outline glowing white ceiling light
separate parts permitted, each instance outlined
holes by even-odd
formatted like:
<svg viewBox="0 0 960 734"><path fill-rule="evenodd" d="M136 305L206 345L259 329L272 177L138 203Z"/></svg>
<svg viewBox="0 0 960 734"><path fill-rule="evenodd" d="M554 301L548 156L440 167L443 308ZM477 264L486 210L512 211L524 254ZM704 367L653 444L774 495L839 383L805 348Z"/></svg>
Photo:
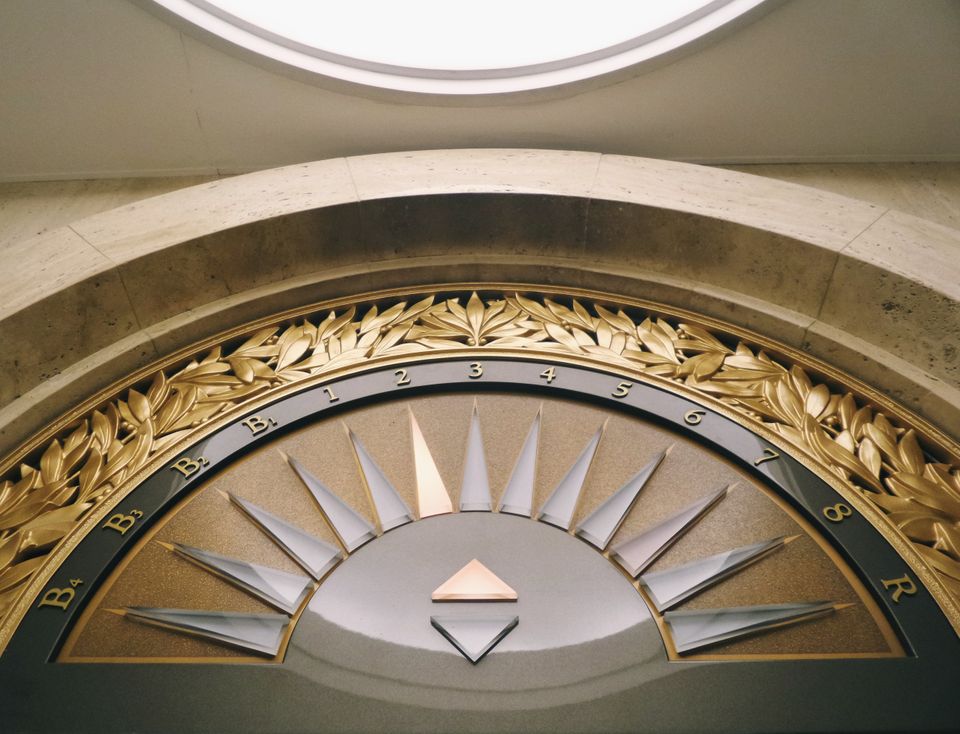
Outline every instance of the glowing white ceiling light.
<svg viewBox="0 0 960 734"><path fill-rule="evenodd" d="M306 0L154 0L161 5L201 27L247 49L298 68L360 84L427 93L486 94L552 86L615 71L667 53L735 19L760 4L764 0L597 0L587 3L552 0L485 0L471 3L446 0L351 0L342 4Z"/></svg>

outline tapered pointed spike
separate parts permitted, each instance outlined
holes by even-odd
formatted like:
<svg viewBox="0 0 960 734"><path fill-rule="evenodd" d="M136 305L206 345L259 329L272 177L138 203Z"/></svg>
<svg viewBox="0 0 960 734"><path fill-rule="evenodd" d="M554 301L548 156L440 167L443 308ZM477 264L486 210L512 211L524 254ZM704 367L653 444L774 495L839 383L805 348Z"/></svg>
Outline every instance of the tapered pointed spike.
<svg viewBox="0 0 960 734"><path fill-rule="evenodd" d="M101 611L120 616L127 616L127 609L106 608Z"/></svg>
<svg viewBox="0 0 960 734"><path fill-rule="evenodd" d="M339 550L267 511L243 499L229 493L225 495L256 525L296 562L309 573L314 579L319 580L343 559L343 553Z"/></svg>
<svg viewBox="0 0 960 734"><path fill-rule="evenodd" d="M176 546L173 544L161 541L155 541L158 545L169 551L176 551Z"/></svg>
<svg viewBox="0 0 960 734"><path fill-rule="evenodd" d="M354 448L363 479L379 519L381 530L385 532L412 521L413 517L410 509L373 459L355 434L348 429L348 435Z"/></svg>
<svg viewBox="0 0 960 734"><path fill-rule="evenodd" d="M352 552L376 536L375 528L306 470L296 459L285 455L289 464L314 497L326 519L348 552Z"/></svg>
<svg viewBox="0 0 960 734"><path fill-rule="evenodd" d="M669 628L678 653L685 653L711 645L740 638L749 635L802 621L833 612L835 608L833 602L809 602L805 603L766 605L747 607L668 612L664 616L664 620Z"/></svg>
<svg viewBox="0 0 960 734"><path fill-rule="evenodd" d="M471 663L476 664L513 630L517 625L519 620L517 616L475 617L450 617L430 616L431 624Z"/></svg>
<svg viewBox="0 0 960 734"><path fill-rule="evenodd" d="M607 423L604 423L584 449L566 475L556 487L542 507L538 515L538 520L545 522L565 530L568 529L574 515L578 501Z"/></svg>
<svg viewBox="0 0 960 734"><path fill-rule="evenodd" d="M492 504L486 460L476 400L475 399L468 438L463 481L460 497L460 511L491 511Z"/></svg>
<svg viewBox="0 0 960 734"><path fill-rule="evenodd" d="M725 488L691 505L649 529L615 547L610 556L625 569L631 576L636 577L640 574L704 515L725 496L729 488Z"/></svg>
<svg viewBox="0 0 960 734"><path fill-rule="evenodd" d="M472 602L477 601L508 602L517 601L518 593L478 560L473 559L435 590L431 596L433 602Z"/></svg>
<svg viewBox="0 0 960 734"><path fill-rule="evenodd" d="M736 573L785 545L787 538L779 537L703 558L672 568L656 572L646 573L638 579L659 612L663 612Z"/></svg>
<svg viewBox="0 0 960 734"><path fill-rule="evenodd" d="M411 409L410 414L411 433L414 451L414 462L417 485L418 516L421 518L454 512L451 500L438 469L414 414Z"/></svg>
<svg viewBox="0 0 960 734"><path fill-rule="evenodd" d="M270 656L277 656L290 620L285 614L249 614L225 612L212 612L199 610L128 607L124 611L130 619L201 637Z"/></svg>
<svg viewBox="0 0 960 734"><path fill-rule="evenodd" d="M605 550L610 541L634 505L640 492L658 468L667 454L666 450L659 454L613 495L604 502L587 518L577 527L576 534L602 551Z"/></svg>
<svg viewBox="0 0 960 734"><path fill-rule="evenodd" d="M311 589L312 583L307 577L225 556L201 549L174 543L173 548L175 552L265 602L289 614L294 614Z"/></svg>
<svg viewBox="0 0 960 734"><path fill-rule="evenodd" d="M540 409L534 419L512 473L498 506L498 511L506 513L530 517L532 513L532 509L538 450L542 408Z"/></svg>

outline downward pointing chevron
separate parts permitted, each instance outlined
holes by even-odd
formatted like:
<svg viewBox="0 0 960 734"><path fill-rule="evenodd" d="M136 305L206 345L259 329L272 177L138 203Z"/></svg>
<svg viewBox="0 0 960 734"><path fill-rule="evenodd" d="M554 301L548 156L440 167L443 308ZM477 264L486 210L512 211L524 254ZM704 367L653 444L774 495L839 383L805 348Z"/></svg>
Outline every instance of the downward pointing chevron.
<svg viewBox="0 0 960 734"><path fill-rule="evenodd" d="M517 616L470 618L432 617L430 619L432 625L472 663L476 664L517 626L519 620Z"/></svg>

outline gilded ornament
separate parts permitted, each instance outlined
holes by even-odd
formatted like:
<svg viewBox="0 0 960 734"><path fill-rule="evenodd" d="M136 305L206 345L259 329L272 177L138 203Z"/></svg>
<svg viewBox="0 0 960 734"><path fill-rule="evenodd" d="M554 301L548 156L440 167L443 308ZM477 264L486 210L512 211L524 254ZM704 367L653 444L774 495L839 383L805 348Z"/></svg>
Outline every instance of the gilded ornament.
<svg viewBox="0 0 960 734"><path fill-rule="evenodd" d="M189 440L194 430L286 386L339 370L411 355L475 349L571 356L685 386L686 390L720 402L748 421L765 427L834 473L849 489L883 512L886 522L918 552L956 602L960 601L960 461L935 459L955 454L955 448L920 437L905 413L879 409L855 392L812 378L799 363L769 356L755 341L718 328L699 325L691 317L659 316L590 299L500 292L490 289L468 295L454 292L316 312L251 331L245 338L227 340L198 357L158 369L148 385L128 385L61 435L48 436L43 447L7 470L0 484L0 622L57 545L93 511L157 456Z"/></svg>

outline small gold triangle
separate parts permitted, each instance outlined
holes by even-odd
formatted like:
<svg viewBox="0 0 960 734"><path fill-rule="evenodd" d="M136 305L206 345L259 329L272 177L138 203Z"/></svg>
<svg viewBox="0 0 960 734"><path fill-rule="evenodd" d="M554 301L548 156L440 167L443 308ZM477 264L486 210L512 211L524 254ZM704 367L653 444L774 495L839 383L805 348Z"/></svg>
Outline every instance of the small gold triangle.
<svg viewBox="0 0 960 734"><path fill-rule="evenodd" d="M517 592L504 582L477 559L473 559L434 591L431 596L433 602L472 602L479 601L502 602L512 602L518 599Z"/></svg>

